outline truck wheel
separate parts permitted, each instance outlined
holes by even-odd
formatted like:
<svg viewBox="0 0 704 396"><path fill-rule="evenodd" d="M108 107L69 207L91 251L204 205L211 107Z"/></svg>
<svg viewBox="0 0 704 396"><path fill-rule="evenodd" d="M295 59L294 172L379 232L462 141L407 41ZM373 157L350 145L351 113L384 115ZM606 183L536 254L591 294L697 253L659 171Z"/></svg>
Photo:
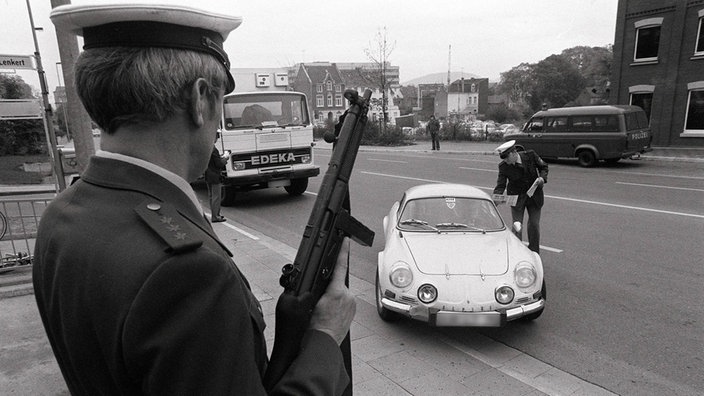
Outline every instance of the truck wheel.
<svg viewBox="0 0 704 396"><path fill-rule="evenodd" d="M234 187L232 186L223 186L222 190L221 191L221 205L224 206L234 206L235 202L236 195L236 191Z"/></svg>
<svg viewBox="0 0 704 396"><path fill-rule="evenodd" d="M297 196L302 194L306 191L308 184L308 178L300 178L298 179L292 179L290 185L284 187L288 194L292 196Z"/></svg>
<svg viewBox="0 0 704 396"><path fill-rule="evenodd" d="M596 158L594 153L590 150L582 150L577 153L577 156L579 165L583 166L584 167L590 167L596 164Z"/></svg>

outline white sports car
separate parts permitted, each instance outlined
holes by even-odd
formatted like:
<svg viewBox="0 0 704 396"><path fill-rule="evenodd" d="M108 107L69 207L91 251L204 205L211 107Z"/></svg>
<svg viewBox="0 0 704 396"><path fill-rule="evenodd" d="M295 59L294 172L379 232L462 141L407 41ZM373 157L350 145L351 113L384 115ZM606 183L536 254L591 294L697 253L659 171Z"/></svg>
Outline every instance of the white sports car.
<svg viewBox="0 0 704 396"><path fill-rule="evenodd" d="M525 246L505 224L489 195L474 187L458 184L427 184L409 188L383 219L385 247L379 254L376 282L376 305L379 316L387 321L405 316L437 326L500 327L515 319L534 320L542 314L547 299L541 257Z"/></svg>

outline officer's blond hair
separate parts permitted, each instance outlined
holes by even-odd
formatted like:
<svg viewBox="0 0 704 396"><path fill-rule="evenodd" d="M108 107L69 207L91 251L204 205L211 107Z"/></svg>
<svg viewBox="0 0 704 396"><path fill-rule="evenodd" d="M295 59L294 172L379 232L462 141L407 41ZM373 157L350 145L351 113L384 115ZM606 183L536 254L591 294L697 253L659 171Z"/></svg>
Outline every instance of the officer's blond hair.
<svg viewBox="0 0 704 396"><path fill-rule="evenodd" d="M227 76L223 67L213 56L204 53L179 49L155 48L112 47L91 49L83 52L77 61L75 69L75 82L79 97L91 118L104 132L111 133L122 125L163 122L176 112L187 108L191 84L201 77L210 83L208 95L215 101L216 97L226 84Z"/></svg>

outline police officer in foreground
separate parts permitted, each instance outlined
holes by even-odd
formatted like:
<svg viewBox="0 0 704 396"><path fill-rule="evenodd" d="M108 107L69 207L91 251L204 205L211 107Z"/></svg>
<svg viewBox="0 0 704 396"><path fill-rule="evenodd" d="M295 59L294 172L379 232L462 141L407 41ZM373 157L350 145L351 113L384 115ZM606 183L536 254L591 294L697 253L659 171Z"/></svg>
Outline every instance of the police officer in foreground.
<svg viewBox="0 0 704 396"><path fill-rule="evenodd" d="M67 29L84 36L85 47L75 66L77 90L86 110L103 131L100 151L94 156L80 180L54 199L42 216L36 243L33 279L37 304L56 358L72 395L118 394L264 395L262 380L268 365L262 312L245 279L207 220L189 183L202 175L208 162L222 109L223 95L235 88L223 42L242 19L183 7L103 4L96 6L63 6L53 9L51 17L58 29ZM347 261L340 259L329 288L316 307L299 355L271 393L332 395L341 393L349 382L339 345L347 333L356 309L353 295L344 287ZM347 245L339 256L346 257Z"/></svg>
<svg viewBox="0 0 704 396"><path fill-rule="evenodd" d="M499 146L496 150L502 160L499 165L499 172L497 182L493 193L497 203L497 196L501 195L506 190L508 196L517 195L516 205L511 206L512 222L523 225L524 213L528 212L528 220L527 229L529 249L539 254L541 209L544 202L543 186L547 181L548 165L532 150L517 152L514 139ZM522 229L513 230L518 238L522 240Z"/></svg>

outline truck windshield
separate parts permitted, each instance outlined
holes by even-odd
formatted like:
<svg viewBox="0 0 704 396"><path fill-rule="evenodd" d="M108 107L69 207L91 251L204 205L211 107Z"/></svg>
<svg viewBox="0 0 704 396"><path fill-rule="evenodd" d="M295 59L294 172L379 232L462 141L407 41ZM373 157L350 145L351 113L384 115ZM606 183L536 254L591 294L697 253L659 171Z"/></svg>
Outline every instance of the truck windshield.
<svg viewBox="0 0 704 396"><path fill-rule="evenodd" d="M250 128L261 128L281 126L290 126L309 125L309 120L305 96L298 94L284 93L280 94L234 94L224 98L223 116L225 129L232 130Z"/></svg>

